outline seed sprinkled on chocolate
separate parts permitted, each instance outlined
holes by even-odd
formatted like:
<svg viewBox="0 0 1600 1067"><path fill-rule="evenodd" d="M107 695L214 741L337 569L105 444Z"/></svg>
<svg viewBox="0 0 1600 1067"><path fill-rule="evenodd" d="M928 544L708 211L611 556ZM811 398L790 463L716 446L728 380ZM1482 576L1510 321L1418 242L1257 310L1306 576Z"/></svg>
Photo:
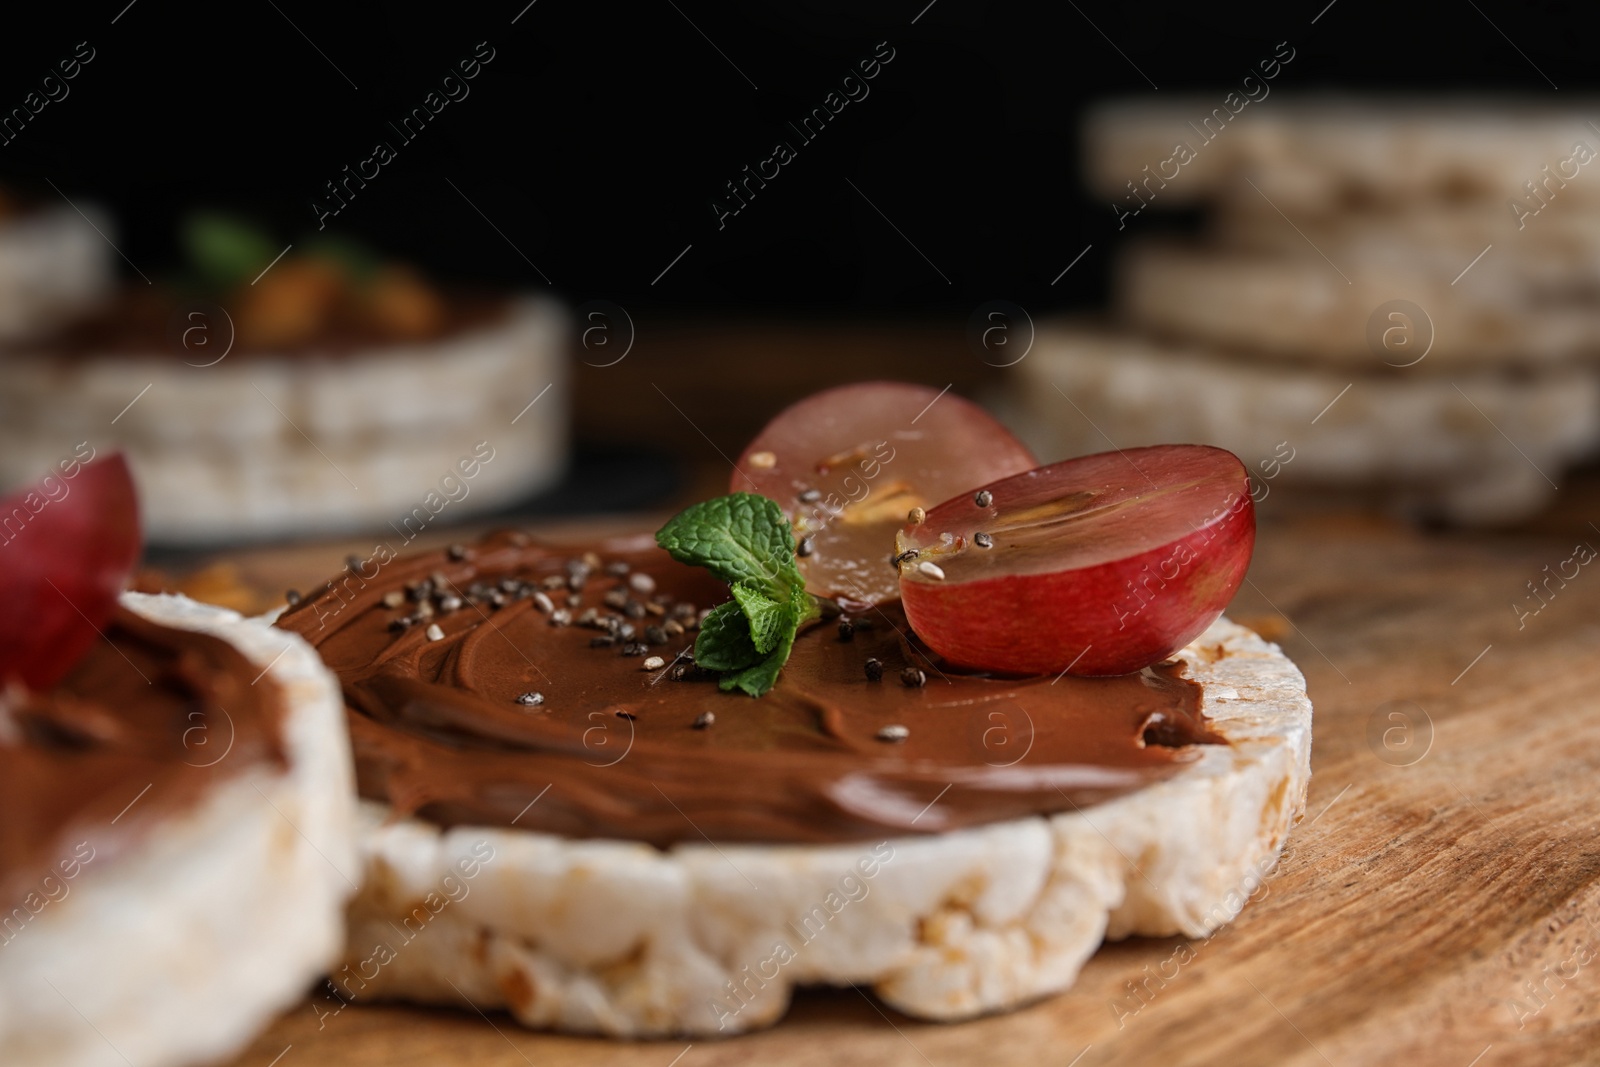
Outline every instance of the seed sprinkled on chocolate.
<svg viewBox="0 0 1600 1067"><path fill-rule="evenodd" d="M548 575L540 583L545 590L549 591L553 591L565 588L567 584L567 579L559 575Z"/></svg>
<svg viewBox="0 0 1600 1067"><path fill-rule="evenodd" d="M584 610L583 613L576 618L575 623L580 626L589 627L597 626L598 612L596 608L591 607Z"/></svg>
<svg viewBox="0 0 1600 1067"><path fill-rule="evenodd" d="M460 544L451 544L447 550L447 558L457 562L466 560L468 556L468 551L466 547Z"/></svg>
<svg viewBox="0 0 1600 1067"><path fill-rule="evenodd" d="M600 568L602 564L601 557L595 552L591 550L583 554L582 561L591 571Z"/></svg>
<svg viewBox="0 0 1600 1067"><path fill-rule="evenodd" d="M603 602L610 607L621 609L629 602L630 598L626 590L621 588L617 588L609 591L603 596Z"/></svg>
<svg viewBox="0 0 1600 1067"><path fill-rule="evenodd" d="M563 627L570 625L572 621L572 615L569 609L558 609L551 613L549 622L550 626Z"/></svg>
<svg viewBox="0 0 1600 1067"><path fill-rule="evenodd" d="M289 607L293 607L297 606L302 602L303 598L301 594L296 590L290 589L286 591L285 600Z"/></svg>
<svg viewBox="0 0 1600 1067"><path fill-rule="evenodd" d="M800 540L797 546L796 551L797 556L802 558L809 557L814 552L814 538L809 535Z"/></svg>
<svg viewBox="0 0 1600 1067"><path fill-rule="evenodd" d="M666 608L663 604L653 601L645 605L645 610L649 615L659 617L665 616L666 612Z"/></svg>
<svg viewBox="0 0 1600 1067"><path fill-rule="evenodd" d="M408 616L400 616L391 620L388 625L389 630L395 632L400 632L406 630L412 625L414 620Z"/></svg>
<svg viewBox="0 0 1600 1067"><path fill-rule="evenodd" d="M631 600L624 605L623 611L631 618L638 619L645 618L647 611L645 605L637 601Z"/></svg>
<svg viewBox="0 0 1600 1067"><path fill-rule="evenodd" d="M706 711L699 714L693 722L693 728L699 730L705 730L716 722L715 712Z"/></svg>
<svg viewBox="0 0 1600 1067"><path fill-rule="evenodd" d="M535 593L532 599L537 610L546 615L552 614L556 610L555 605L551 598L545 593L541 591Z"/></svg>
<svg viewBox="0 0 1600 1067"><path fill-rule="evenodd" d="M655 592L656 582L650 575L642 572L635 572L629 575L628 584L635 592L646 595Z"/></svg>
<svg viewBox="0 0 1600 1067"><path fill-rule="evenodd" d="M502 591L497 589L489 591L488 600L492 607L499 608L506 606L510 602L510 598Z"/></svg>
<svg viewBox="0 0 1600 1067"><path fill-rule="evenodd" d="M632 721L632 720L636 720L637 716L629 711L623 710L617 710L615 713L616 717Z"/></svg>
<svg viewBox="0 0 1600 1067"><path fill-rule="evenodd" d="M429 641L437 642L444 639L444 632L438 623L433 623L428 626L425 634Z"/></svg>
<svg viewBox="0 0 1600 1067"><path fill-rule="evenodd" d="M866 659L864 666L866 677L871 681L876 682L882 680L884 673L884 667L882 663L879 659L874 657Z"/></svg>
<svg viewBox="0 0 1600 1067"><path fill-rule="evenodd" d="M503 592L510 594L518 593L522 587L522 583L514 577L502 578L497 587Z"/></svg>
<svg viewBox="0 0 1600 1067"><path fill-rule="evenodd" d="M629 640L635 635L636 631L635 627L631 623L621 622L617 627L615 631L616 635L624 640Z"/></svg>
<svg viewBox="0 0 1600 1067"><path fill-rule="evenodd" d="M926 513L924 508L918 506L910 509L908 513L907 520L909 524L919 525L925 522L926 518Z"/></svg>
<svg viewBox="0 0 1600 1067"><path fill-rule="evenodd" d="M661 629L670 636L677 636L682 635L685 631L684 626L675 619L669 618L662 623Z"/></svg>
<svg viewBox="0 0 1600 1067"><path fill-rule="evenodd" d="M610 647L615 645L617 639L610 635L599 635L590 639L589 646L592 648L597 648Z"/></svg>
<svg viewBox="0 0 1600 1067"><path fill-rule="evenodd" d="M658 645L667 643L670 636L662 626L647 626L644 631L645 638L648 643Z"/></svg>
<svg viewBox="0 0 1600 1067"><path fill-rule="evenodd" d="M909 738L909 728L901 724L890 724L879 729L875 735L877 740L889 743L900 743Z"/></svg>
<svg viewBox="0 0 1600 1067"><path fill-rule="evenodd" d="M936 564L930 561L925 560L918 563L918 571L923 574L936 580L942 580L946 577L944 571Z"/></svg>
<svg viewBox="0 0 1600 1067"><path fill-rule="evenodd" d="M981 548L991 548L994 543L992 535L985 532L976 532L973 537L974 543Z"/></svg>
<svg viewBox="0 0 1600 1067"><path fill-rule="evenodd" d="M926 682L926 674L921 669L914 667L906 667L900 673L900 679L903 685L908 688L922 688Z"/></svg>
<svg viewBox="0 0 1600 1067"><path fill-rule="evenodd" d="M461 599L453 594L448 594L439 598L437 602L438 606L438 610L442 613L449 613L460 609L463 603Z"/></svg>
<svg viewBox="0 0 1600 1067"><path fill-rule="evenodd" d="M672 605L670 612L672 618L683 621L695 618L698 613L695 605L687 602L679 602Z"/></svg>
<svg viewBox="0 0 1600 1067"><path fill-rule="evenodd" d="M358 555L352 554L347 556L345 562L346 568L352 571L360 572L364 563L363 559Z"/></svg>
<svg viewBox="0 0 1600 1067"><path fill-rule="evenodd" d="M636 642L632 642L624 645L621 654L625 656L644 656L648 650L648 646L642 643Z"/></svg>
<svg viewBox="0 0 1600 1067"><path fill-rule="evenodd" d="M582 597L574 592L566 597L566 605L570 608L576 608L582 605Z"/></svg>
<svg viewBox="0 0 1600 1067"><path fill-rule="evenodd" d="M542 693L534 692L524 692L515 699L517 704L527 706L538 706L544 704L544 697Z"/></svg>
<svg viewBox="0 0 1600 1067"><path fill-rule="evenodd" d="M991 492L987 490L980 490L975 494L974 501L979 508L988 508L993 503L993 496Z"/></svg>
<svg viewBox="0 0 1600 1067"><path fill-rule="evenodd" d="M604 569L606 574L619 578L627 576L630 570L629 563L619 560L607 564Z"/></svg>
<svg viewBox="0 0 1600 1067"><path fill-rule="evenodd" d="M660 656L650 656L643 661L641 668L646 671L654 671L659 670L665 666L666 662L664 658Z"/></svg>
<svg viewBox="0 0 1600 1067"><path fill-rule="evenodd" d="M777 460L775 453L767 451L752 453L748 458L750 466L759 469L771 469L776 466Z"/></svg>
<svg viewBox="0 0 1600 1067"><path fill-rule="evenodd" d="M837 629L839 640L847 642L852 640L855 632L855 625L850 619L841 617L837 625Z"/></svg>
<svg viewBox="0 0 1600 1067"><path fill-rule="evenodd" d="M382 602L385 607L392 609L399 608L405 601L405 595L403 591L399 590L392 590L384 594ZM291 591L292 603L298 601L298 594Z"/></svg>

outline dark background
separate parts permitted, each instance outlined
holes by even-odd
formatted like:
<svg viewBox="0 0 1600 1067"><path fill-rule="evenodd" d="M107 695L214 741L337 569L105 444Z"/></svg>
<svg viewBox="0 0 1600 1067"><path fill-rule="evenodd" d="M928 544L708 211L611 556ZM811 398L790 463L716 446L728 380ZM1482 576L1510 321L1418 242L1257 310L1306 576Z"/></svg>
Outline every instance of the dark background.
<svg viewBox="0 0 1600 1067"><path fill-rule="evenodd" d="M0 108L10 110L83 40L97 51L62 101L48 105L0 155L0 178L50 197L62 192L109 205L119 220L119 248L150 276L177 269L176 220L195 205L245 210L297 243L316 226L311 204L325 183L387 138L399 153L329 226L417 263L437 278L516 287L545 284L573 304L604 298L657 318L709 314L941 317L1002 297L1038 311L1100 304L1117 231L1110 206L1086 197L1078 180L1076 131L1084 104L1107 97L1200 94L1208 110L1282 40L1297 50L1271 91L1393 89L1506 91L1564 103L1594 82L1593 8L1486 0L1404 5L1352 0L1285 5L983 4L968 0L884 4L798 3L714 7L697 0L612 5L564 1L376 6L265 0L210 6L115 0L34 11L0 35ZM896 51L861 102L851 104L721 231L709 204L747 163L754 167L808 110L882 40ZM496 58L408 145L389 129L483 40ZM1050 281L1089 243L1095 247L1053 288ZM1141 232L1184 219L1140 219Z"/></svg>

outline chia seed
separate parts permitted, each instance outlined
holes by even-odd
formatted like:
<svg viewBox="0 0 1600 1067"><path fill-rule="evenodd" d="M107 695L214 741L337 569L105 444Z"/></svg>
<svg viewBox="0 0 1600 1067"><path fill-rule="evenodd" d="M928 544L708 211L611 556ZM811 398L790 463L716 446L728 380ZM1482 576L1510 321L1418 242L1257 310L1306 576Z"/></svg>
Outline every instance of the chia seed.
<svg viewBox="0 0 1600 1067"><path fill-rule="evenodd" d="M914 667L906 667L900 673L900 678L902 685L908 688L922 688L926 682L926 674L921 669Z"/></svg>
<svg viewBox="0 0 1600 1067"><path fill-rule="evenodd" d="M544 698L542 694L537 692L524 692L516 698L516 703L525 706L538 706L544 704Z"/></svg>
<svg viewBox="0 0 1600 1067"><path fill-rule="evenodd" d="M884 667L882 663L879 659L873 657L866 660L864 666L866 676L869 681L877 682L882 680L884 673Z"/></svg>
<svg viewBox="0 0 1600 1067"><path fill-rule="evenodd" d="M993 538L989 533L983 532L976 532L973 537L973 541L978 547L987 549L992 547L994 543Z"/></svg>

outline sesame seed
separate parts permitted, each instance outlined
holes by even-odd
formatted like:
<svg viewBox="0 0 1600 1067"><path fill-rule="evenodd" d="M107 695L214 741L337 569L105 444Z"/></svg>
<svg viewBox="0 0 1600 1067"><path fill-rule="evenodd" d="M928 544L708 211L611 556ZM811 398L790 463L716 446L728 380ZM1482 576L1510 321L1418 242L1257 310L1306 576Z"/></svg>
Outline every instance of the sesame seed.
<svg viewBox="0 0 1600 1067"><path fill-rule="evenodd" d="M619 609L624 607L628 603L630 599L626 590L621 588L617 588L609 591L602 597L604 603L608 606Z"/></svg>
<svg viewBox="0 0 1600 1067"><path fill-rule="evenodd" d="M650 656L644 660L641 666L644 671L653 671L658 670L665 666L666 660L660 656Z"/></svg>
<svg viewBox="0 0 1600 1067"><path fill-rule="evenodd" d="M545 593L541 591L535 593L532 599L537 609L542 613L549 615L555 611L555 605L551 598Z"/></svg>
<svg viewBox="0 0 1600 1067"><path fill-rule="evenodd" d="M439 641L444 639L445 634L441 627L436 623L432 623L428 627L425 633L429 641Z"/></svg>
<svg viewBox="0 0 1600 1067"><path fill-rule="evenodd" d="M458 610L462 607L462 600L453 594L449 594L438 599L438 610L442 613L449 613Z"/></svg>
<svg viewBox="0 0 1600 1067"><path fill-rule="evenodd" d="M550 626L564 627L570 625L572 621L572 615L570 610L562 608L552 612L549 619Z"/></svg>
<svg viewBox="0 0 1600 1067"><path fill-rule="evenodd" d="M976 532L973 537L974 543L981 548L990 548L994 545L993 537L989 534L985 532Z"/></svg>
<svg viewBox="0 0 1600 1067"><path fill-rule="evenodd" d="M630 618L641 619L645 617L648 613L647 609L644 604L630 599L624 606L623 610Z"/></svg>
<svg viewBox="0 0 1600 1067"><path fill-rule="evenodd" d="M924 508L918 506L910 509L907 516L908 523L914 525L919 525L925 522L926 518L926 513Z"/></svg>
<svg viewBox="0 0 1600 1067"><path fill-rule="evenodd" d="M899 743L905 741L909 736L910 731L906 726L899 724L891 724L881 728L875 735L877 740L890 743Z"/></svg>
<svg viewBox="0 0 1600 1067"><path fill-rule="evenodd" d="M906 667L900 673L900 679L903 685L908 688L922 688L926 682L926 674L921 669L914 667Z"/></svg>
<svg viewBox="0 0 1600 1067"><path fill-rule="evenodd" d="M299 606L303 599L302 595L296 590L290 589L286 591L285 599L289 607Z"/></svg>
<svg viewBox="0 0 1600 1067"><path fill-rule="evenodd" d="M628 575L630 569L628 563L619 560L606 565L604 569L607 574L611 576L620 578Z"/></svg>
<svg viewBox="0 0 1600 1067"><path fill-rule="evenodd" d="M918 572L936 580L942 580L946 577L944 571L937 565L930 561L925 560L918 563Z"/></svg>
<svg viewBox="0 0 1600 1067"><path fill-rule="evenodd" d="M545 590L549 591L553 591L565 588L567 584L567 579L559 575L550 575L542 579L540 583Z"/></svg>
<svg viewBox="0 0 1600 1067"><path fill-rule="evenodd" d="M823 495L819 489L812 488L804 491L798 494L798 500L803 503L814 503L821 499Z"/></svg>
<svg viewBox="0 0 1600 1067"><path fill-rule="evenodd" d="M647 595L655 591L656 581L649 575L642 572L635 572L628 577L628 584L635 592Z"/></svg>
<svg viewBox="0 0 1600 1067"><path fill-rule="evenodd" d="M761 451L749 455L749 465L758 469L771 469L776 466L777 460L775 453L768 451Z"/></svg>
<svg viewBox="0 0 1600 1067"><path fill-rule="evenodd" d="M796 551L797 556L802 558L809 557L814 551L814 537L809 535L800 540L797 546Z"/></svg>
<svg viewBox="0 0 1600 1067"><path fill-rule="evenodd" d="M566 604L569 608L576 608L582 605L582 599L580 595L574 593L567 595Z"/></svg>
<svg viewBox="0 0 1600 1067"><path fill-rule="evenodd" d="M884 668L882 662L878 659L873 657L867 659L864 665L866 677L873 682L881 681L884 673Z"/></svg>
<svg viewBox="0 0 1600 1067"><path fill-rule="evenodd" d="M517 704L527 706L537 706L544 704L544 697L541 693L535 692L524 692L515 699Z"/></svg>
<svg viewBox="0 0 1600 1067"><path fill-rule="evenodd" d="M636 634L636 629L631 623L621 622L617 626L614 632L617 636L626 641L632 638Z"/></svg>
<svg viewBox="0 0 1600 1067"><path fill-rule="evenodd" d="M644 605L645 609L648 614L652 616L661 617L665 616L667 610L664 604L653 601Z"/></svg>
<svg viewBox="0 0 1600 1067"><path fill-rule="evenodd" d="M693 728L703 730L715 723L715 713L710 711L706 711L699 714L693 722Z"/></svg>
<svg viewBox="0 0 1600 1067"><path fill-rule="evenodd" d="M599 555L595 551L585 551L581 561L592 571L601 567L602 561Z"/></svg>
<svg viewBox="0 0 1600 1067"><path fill-rule="evenodd" d="M393 590L384 594L382 602L385 607L393 609L399 608L405 601L405 595L403 591L399 590ZM291 596L298 599L298 594L291 592Z"/></svg>
<svg viewBox="0 0 1600 1067"><path fill-rule="evenodd" d="M669 618L663 623L661 628L670 636L678 636L683 634L685 630L682 624L675 619Z"/></svg>
<svg viewBox="0 0 1600 1067"><path fill-rule="evenodd" d="M669 639L669 635L663 627L659 626L647 626L644 631L645 639L648 643L658 645L667 643Z"/></svg>
<svg viewBox="0 0 1600 1067"><path fill-rule="evenodd" d="M993 501L993 496L991 492L987 490L980 490L975 494L974 501L977 507L982 508L986 508L990 507Z"/></svg>
<svg viewBox="0 0 1600 1067"><path fill-rule="evenodd" d="M447 558L457 562L464 561L468 556L468 550L464 545L458 544L452 544L447 550Z"/></svg>

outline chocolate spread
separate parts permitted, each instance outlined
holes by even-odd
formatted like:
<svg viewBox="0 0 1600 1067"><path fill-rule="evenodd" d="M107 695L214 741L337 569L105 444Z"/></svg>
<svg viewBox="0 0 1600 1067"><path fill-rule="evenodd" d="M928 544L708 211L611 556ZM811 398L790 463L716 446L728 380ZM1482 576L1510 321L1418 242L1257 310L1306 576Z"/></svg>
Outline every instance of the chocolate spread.
<svg viewBox="0 0 1600 1067"><path fill-rule="evenodd" d="M902 833L930 833L1090 805L1171 775L1192 755L1187 745L1220 742L1200 717L1200 688L1175 663L1114 679L999 678L952 670L916 643L896 602L851 617L848 640L834 619L802 632L775 688L761 699L719 691L715 677L692 666L695 613L728 598L727 588L704 571L678 564L645 537L606 542L590 552L537 545L521 534L501 533L452 551L358 561L278 622L308 639L342 680L362 795L443 825L490 823L578 837L620 838L664 845L680 841L831 842ZM901 681L905 667L923 671L921 686ZM880 661L882 678L869 679L868 658Z"/></svg>
<svg viewBox="0 0 1600 1067"><path fill-rule="evenodd" d="M61 683L43 693L17 688L0 694L0 920L11 919L0 939L9 942L38 902L53 900L84 862L102 863L169 814L188 808L220 781L262 762L284 763L281 735L285 706L280 688L231 644L220 638L155 623L120 607L103 634Z"/></svg>

